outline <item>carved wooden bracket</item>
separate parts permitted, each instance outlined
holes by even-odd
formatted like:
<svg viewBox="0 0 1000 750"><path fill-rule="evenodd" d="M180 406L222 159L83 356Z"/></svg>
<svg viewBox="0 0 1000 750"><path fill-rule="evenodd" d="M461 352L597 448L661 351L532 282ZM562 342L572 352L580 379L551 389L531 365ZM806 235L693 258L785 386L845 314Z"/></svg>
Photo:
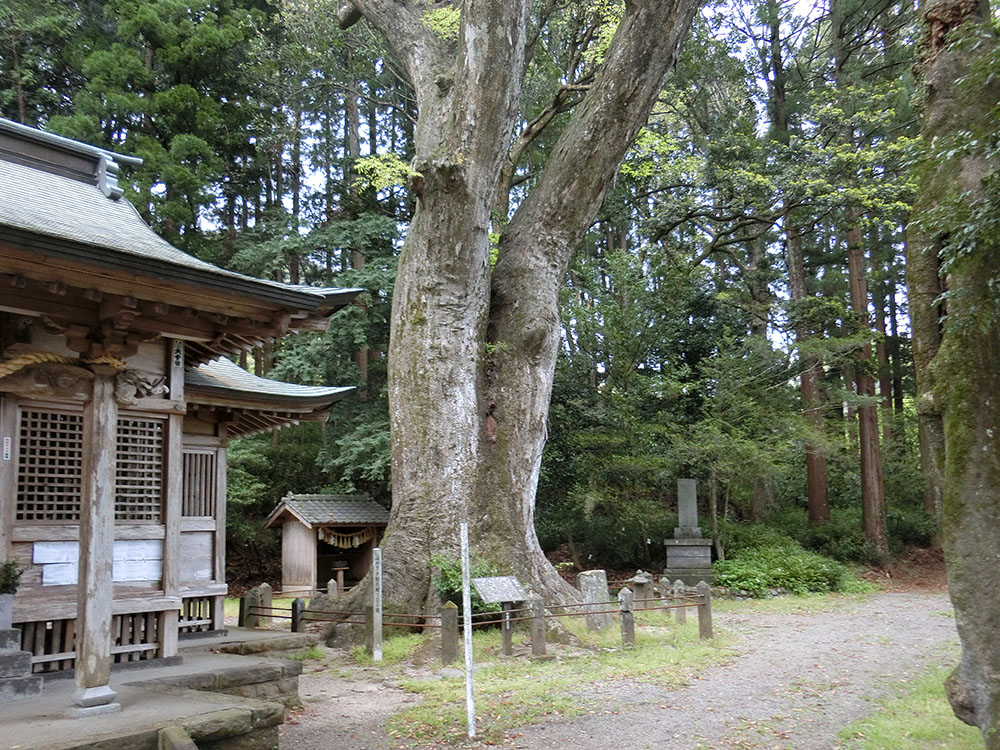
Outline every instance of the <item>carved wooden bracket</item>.
<svg viewBox="0 0 1000 750"><path fill-rule="evenodd" d="M40 399L49 399L54 398L71 400L86 401L91 398L94 373L85 368L73 365L54 363L39 363L25 368L0 380L0 390L27 398Z"/></svg>

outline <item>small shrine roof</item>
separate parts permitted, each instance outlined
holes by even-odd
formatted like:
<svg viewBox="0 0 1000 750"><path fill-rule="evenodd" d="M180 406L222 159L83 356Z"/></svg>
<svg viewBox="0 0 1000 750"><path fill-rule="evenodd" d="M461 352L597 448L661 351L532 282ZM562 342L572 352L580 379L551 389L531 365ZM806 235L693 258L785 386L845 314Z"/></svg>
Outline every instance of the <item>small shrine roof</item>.
<svg viewBox="0 0 1000 750"><path fill-rule="evenodd" d="M289 494L284 497L267 519L266 526L272 526L287 513L293 516L309 528L335 525L352 526L387 525L389 518L389 512L379 504L369 499L367 495L354 496L326 494Z"/></svg>

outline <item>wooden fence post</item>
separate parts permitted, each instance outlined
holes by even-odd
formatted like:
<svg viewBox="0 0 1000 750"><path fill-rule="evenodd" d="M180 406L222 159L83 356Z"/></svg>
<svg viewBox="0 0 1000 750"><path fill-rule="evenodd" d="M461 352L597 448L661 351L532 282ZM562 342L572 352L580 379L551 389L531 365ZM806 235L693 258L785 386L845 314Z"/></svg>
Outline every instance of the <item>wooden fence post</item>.
<svg viewBox="0 0 1000 750"><path fill-rule="evenodd" d="M634 616L633 611L633 592L627 587L623 587L618 594L618 598L620 609L620 622L623 644L626 647L634 647L635 639Z"/></svg>
<svg viewBox="0 0 1000 750"><path fill-rule="evenodd" d="M305 632L305 622L304 618L305 602L303 598L297 598L292 602L291 609L291 628L292 632L299 633Z"/></svg>
<svg viewBox="0 0 1000 750"><path fill-rule="evenodd" d="M686 592L684 583L679 579L674 582L673 590L674 598L674 604L685 604L684 600L679 600L678 597L683 597ZM686 624L686 614L687 610L685 606L680 606L675 609L675 620L678 625Z"/></svg>
<svg viewBox="0 0 1000 750"><path fill-rule="evenodd" d="M531 635L532 651L533 655L540 656L546 654L546 637L544 604L541 596L536 594L530 596L528 600L529 607L531 611Z"/></svg>
<svg viewBox="0 0 1000 750"><path fill-rule="evenodd" d="M502 620L501 624L502 634L502 652L504 656L512 656L512 627L510 622L512 602L502 602Z"/></svg>
<svg viewBox="0 0 1000 750"><path fill-rule="evenodd" d="M457 660L458 636L458 607L454 602L448 601L443 604L440 611L441 623L441 659L444 667Z"/></svg>
<svg viewBox="0 0 1000 750"><path fill-rule="evenodd" d="M698 607L699 633L701 639L711 639L713 632L711 606L711 592L709 584L704 581L700 581L697 585L696 589L698 593L702 598L702 602Z"/></svg>

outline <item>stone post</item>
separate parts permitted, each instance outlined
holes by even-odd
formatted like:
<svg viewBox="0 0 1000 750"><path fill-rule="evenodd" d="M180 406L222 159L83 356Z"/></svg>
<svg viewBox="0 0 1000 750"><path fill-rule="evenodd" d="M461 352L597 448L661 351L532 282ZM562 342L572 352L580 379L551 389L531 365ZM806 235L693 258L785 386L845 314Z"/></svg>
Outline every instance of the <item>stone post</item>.
<svg viewBox="0 0 1000 750"><path fill-rule="evenodd" d="M256 610L260 602L260 596L257 588L252 588L246 592L243 599L244 603L244 621L243 626L252 629L258 627L259 620L259 616Z"/></svg>
<svg viewBox="0 0 1000 750"><path fill-rule="evenodd" d="M441 626L441 659L444 666L451 664L457 659L458 641L458 607L453 601L446 601L440 610Z"/></svg>
<svg viewBox="0 0 1000 750"><path fill-rule="evenodd" d="M329 598L335 598L339 596L341 592L339 591L338 583L336 578L328 579L327 586L327 593Z"/></svg>
<svg viewBox="0 0 1000 750"><path fill-rule="evenodd" d="M610 596L608 591L607 578L604 570L581 571L577 578L577 584L581 592L583 602L592 605L584 608L586 626L590 630L603 630L612 624L611 614L606 612L602 614L600 612L607 609Z"/></svg>
<svg viewBox="0 0 1000 750"><path fill-rule="evenodd" d="M536 656L541 656L546 654L546 634L544 605L542 597L536 594L532 594L529 598L527 603L531 611L531 633L532 653Z"/></svg>
<svg viewBox="0 0 1000 750"><path fill-rule="evenodd" d="M679 579L674 582L673 590L674 600L673 604L685 604L684 600L677 598L682 597L686 594L686 589L684 583ZM687 611L686 607L677 607L675 610L675 617L677 625L685 624Z"/></svg>
<svg viewBox="0 0 1000 750"><path fill-rule="evenodd" d="M711 592L709 584L704 581L700 581L695 589L702 598L702 602L698 607L699 634L701 639L711 639L713 632L711 606Z"/></svg>
<svg viewBox="0 0 1000 750"><path fill-rule="evenodd" d="M304 613L306 606L304 598L297 598L292 602L291 609L291 628L292 632L299 633L305 632L305 624Z"/></svg>
<svg viewBox="0 0 1000 750"><path fill-rule="evenodd" d="M618 594L618 599L620 610L620 622L623 645L626 647L634 647L635 639L634 616L633 611L633 592L627 587L623 587Z"/></svg>
<svg viewBox="0 0 1000 750"><path fill-rule="evenodd" d="M259 617L259 621L261 625L266 626L271 625L273 621L271 614L271 610L273 601L273 590L269 583L264 582L257 587L258 591L259 601L258 605L261 609L266 611L261 613Z"/></svg>

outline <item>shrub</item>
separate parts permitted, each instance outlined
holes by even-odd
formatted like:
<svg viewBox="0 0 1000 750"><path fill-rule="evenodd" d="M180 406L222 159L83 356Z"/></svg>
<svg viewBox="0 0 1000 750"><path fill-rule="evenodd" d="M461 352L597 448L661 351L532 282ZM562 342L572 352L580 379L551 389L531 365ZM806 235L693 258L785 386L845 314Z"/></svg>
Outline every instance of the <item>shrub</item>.
<svg viewBox="0 0 1000 750"><path fill-rule="evenodd" d="M461 560L452 556L441 554L434 554L431 559L431 563L438 571L434 578L434 584L443 601L451 601L457 605L461 614L463 610L462 593L462 575ZM500 575L497 567L482 560L475 558L470 561L470 577L489 577ZM474 587L471 588L471 605L473 614L489 613L501 611L501 604L485 604Z"/></svg>
<svg viewBox="0 0 1000 750"><path fill-rule="evenodd" d="M783 589L796 594L816 593L839 591L846 585L850 578L847 568L838 562L795 546L782 545L777 547L761 547L744 552L739 557L715 564L716 584L732 589L746 591L756 597L763 597L772 589Z"/></svg>

